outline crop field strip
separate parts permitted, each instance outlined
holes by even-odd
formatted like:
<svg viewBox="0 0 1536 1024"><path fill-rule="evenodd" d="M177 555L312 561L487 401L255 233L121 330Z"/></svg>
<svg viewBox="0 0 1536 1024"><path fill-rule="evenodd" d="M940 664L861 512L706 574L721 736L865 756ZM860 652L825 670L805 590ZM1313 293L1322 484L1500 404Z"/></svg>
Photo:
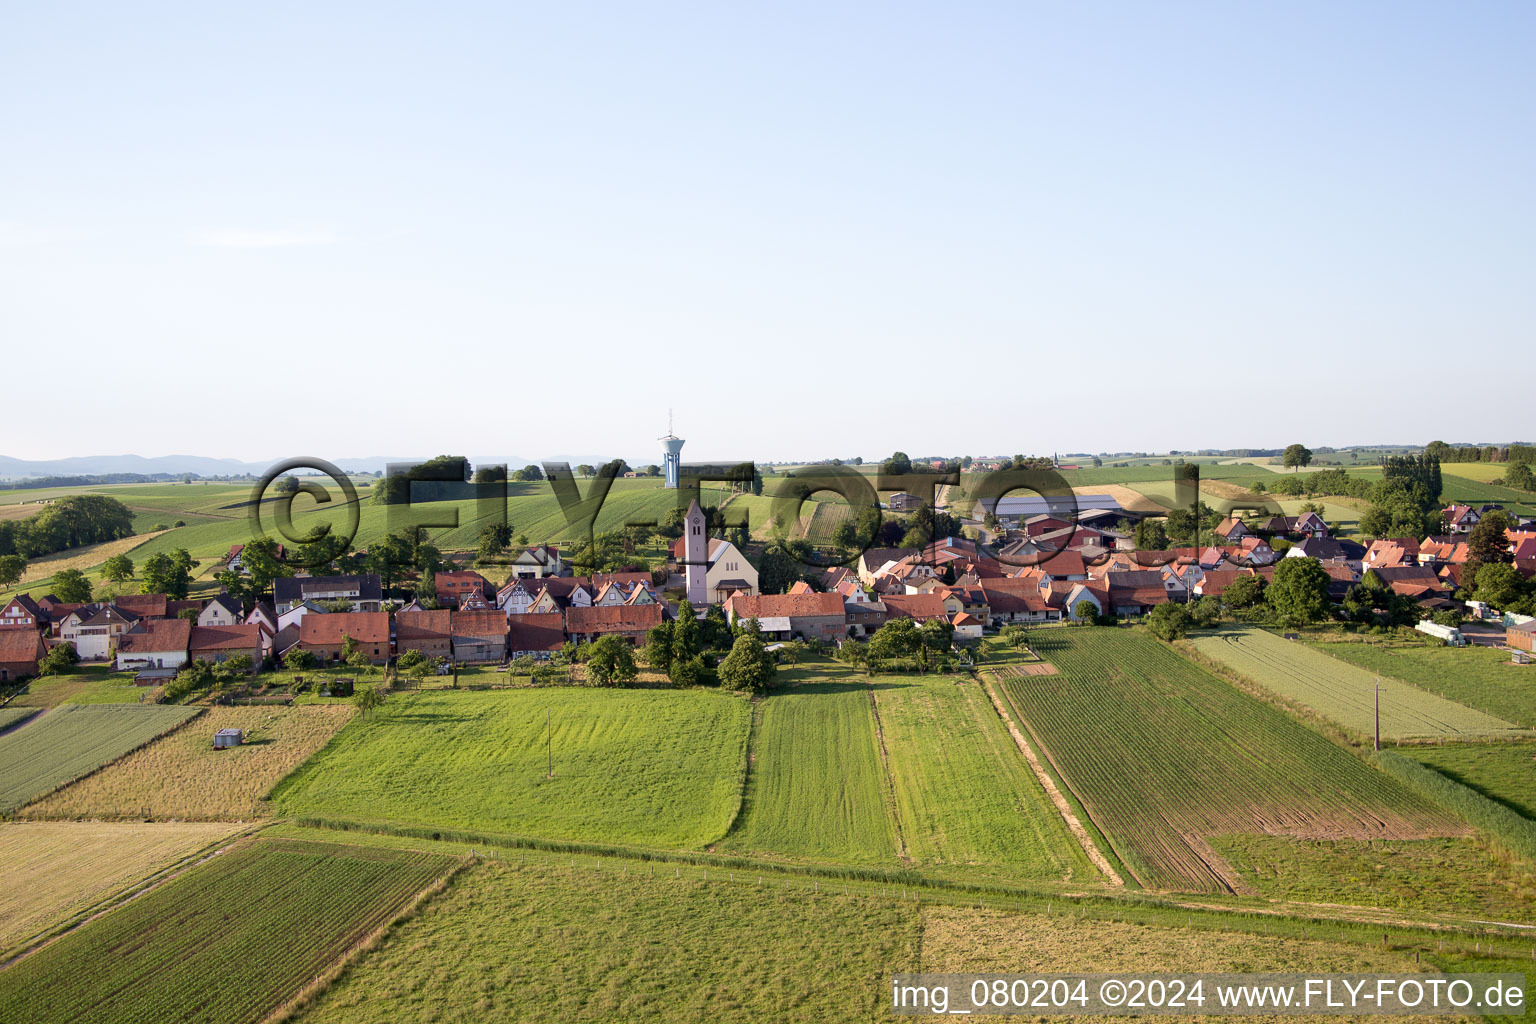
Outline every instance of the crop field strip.
<svg viewBox="0 0 1536 1024"><path fill-rule="evenodd" d="M1479 647L1455 648L1418 643L1318 642L1314 646L1324 652L1374 674L1399 680L1419 688L1522 726L1536 727L1536 668L1512 665L1508 652Z"/></svg>
<svg viewBox="0 0 1536 1024"><path fill-rule="evenodd" d="M1236 891L1236 873L1210 848L1205 836L1252 833L1318 838L1411 838L1465 833L1466 827L1277 710L1234 689L1144 634L1118 629L1060 630L1038 638L1037 648L1061 670L1057 676L1017 676L1001 681L1010 703L1095 822L1143 884L1161 888Z"/></svg>
<svg viewBox="0 0 1536 1024"><path fill-rule="evenodd" d="M900 822L911 859L920 867L1004 868L1010 876L1065 880L1097 879L1097 875L1039 784L979 685L970 681L957 685L953 676L930 675L875 691Z"/></svg>
<svg viewBox="0 0 1536 1024"><path fill-rule="evenodd" d="M0 822L0 862L5 864L6 884L0 887L0 962L32 937L68 921L74 915L89 912L100 903L162 869L222 841L243 828L229 823L127 822Z"/></svg>
<svg viewBox="0 0 1536 1024"><path fill-rule="evenodd" d="M12 705L0 709L0 733L3 733L37 713L37 709L29 706L18 706Z"/></svg>
<svg viewBox="0 0 1536 1024"><path fill-rule="evenodd" d="M1297 702L1361 735L1373 734L1377 681L1381 682L1385 692L1380 697L1382 738L1395 739L1431 737L1459 738L1536 736L1529 730L1393 679L1386 679L1308 646L1257 628L1229 628L1191 638L1198 652L1231 668L1271 692Z"/></svg>
<svg viewBox="0 0 1536 1024"><path fill-rule="evenodd" d="M170 733L81 780L66 786L20 810L19 818L138 818L194 820L250 820L271 814L262 799L283 778L324 745L354 715L354 708L342 704L286 707L213 707L194 725ZM212 749L212 733L229 727L245 731L245 744L224 750Z"/></svg>
<svg viewBox="0 0 1536 1024"><path fill-rule="evenodd" d="M0 813L9 814L21 806L86 775L187 722L202 709L181 706L135 705L68 705L52 709L22 727L0 735Z"/></svg>
<svg viewBox="0 0 1536 1024"><path fill-rule="evenodd" d="M895 865L898 841L888 807L887 785L879 756L873 710L866 682L841 667L820 665L792 670L796 682L763 698L742 813L722 847L726 849L857 864Z"/></svg>
<svg viewBox="0 0 1536 1024"><path fill-rule="evenodd" d="M423 691L397 695L367 719L356 719L275 789L271 797L279 814L410 825L429 825L567 840L697 848L723 835L737 806L751 709L746 700L716 691L550 688L489 691ZM546 713L550 724L554 778L547 778Z"/></svg>
<svg viewBox="0 0 1536 1024"><path fill-rule="evenodd" d="M392 920L414 896L448 874L459 863L443 855L274 839L253 841L218 856L67 934L0 972L0 1020L47 1024L88 1020L98 1024L156 1024L173 1019L181 1024L255 1024L268 1016L365 938Z"/></svg>

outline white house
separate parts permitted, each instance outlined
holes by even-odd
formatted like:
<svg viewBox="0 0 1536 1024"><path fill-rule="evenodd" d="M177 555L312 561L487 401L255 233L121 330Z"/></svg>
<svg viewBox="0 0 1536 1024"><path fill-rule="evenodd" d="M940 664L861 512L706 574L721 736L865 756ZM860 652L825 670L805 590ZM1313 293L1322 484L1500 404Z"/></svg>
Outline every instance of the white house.
<svg viewBox="0 0 1536 1024"><path fill-rule="evenodd" d="M242 608L239 600L226 593L221 593L213 598L200 612L197 619L197 625L206 627L215 626L230 626L242 624Z"/></svg>
<svg viewBox="0 0 1536 1024"><path fill-rule="evenodd" d="M306 600L295 605L282 612L277 617L278 633L291 624L296 627L301 624L305 616L309 614L328 614L328 610L313 601Z"/></svg>
<svg viewBox="0 0 1536 1024"><path fill-rule="evenodd" d="M564 563L560 550L556 547L545 545L527 548L511 561L512 577L520 579L536 579L548 576L558 576L564 572Z"/></svg>
<svg viewBox="0 0 1536 1024"><path fill-rule="evenodd" d="M80 659L84 661L104 660L109 657L119 637L139 621L138 617L122 611L111 605L93 604L77 609L65 618L60 633L62 639L72 643Z"/></svg>
<svg viewBox="0 0 1536 1024"><path fill-rule="evenodd" d="M189 620L178 619L145 619L117 637L115 668L119 671L142 671L148 669L179 669L188 662L188 648L192 625Z"/></svg>

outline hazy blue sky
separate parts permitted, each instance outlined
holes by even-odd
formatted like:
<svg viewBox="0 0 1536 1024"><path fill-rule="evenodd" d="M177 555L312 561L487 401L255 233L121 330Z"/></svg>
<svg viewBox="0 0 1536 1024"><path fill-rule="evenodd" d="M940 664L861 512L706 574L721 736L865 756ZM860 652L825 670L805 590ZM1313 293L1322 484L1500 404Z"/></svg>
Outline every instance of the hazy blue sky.
<svg viewBox="0 0 1536 1024"><path fill-rule="evenodd" d="M1145 449L1536 436L1529 371L1536 309L1536 5L1522 3L724 4L12 4L0 36L0 322L7 379L4 454L32 458L115 452L265 457L461 452L647 454L673 406L691 458Z"/></svg>

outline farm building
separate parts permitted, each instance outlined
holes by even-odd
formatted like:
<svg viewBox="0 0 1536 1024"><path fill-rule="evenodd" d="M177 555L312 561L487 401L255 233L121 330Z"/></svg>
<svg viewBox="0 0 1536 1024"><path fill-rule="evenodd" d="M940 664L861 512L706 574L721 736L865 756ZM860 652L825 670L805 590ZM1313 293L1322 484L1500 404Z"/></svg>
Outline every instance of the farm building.
<svg viewBox="0 0 1536 1024"><path fill-rule="evenodd" d="M1104 511L1119 514L1122 510L1119 502L1108 494L1073 494L1042 496L1037 494L1018 492L995 498L981 498L978 503L984 513L995 516L1005 528L1013 528L1023 521L1037 516L1048 515L1070 521L1075 515L1088 510Z"/></svg>
<svg viewBox="0 0 1536 1024"><path fill-rule="evenodd" d="M1536 651L1536 646L1533 646L1533 638L1536 638L1536 619L1525 623L1509 625L1506 629L1506 643L1511 648L1528 652Z"/></svg>
<svg viewBox="0 0 1536 1024"><path fill-rule="evenodd" d="M339 661L347 639L352 639L360 650L375 664L384 664L390 656L390 618L386 612L351 612L347 613L309 614L300 622L298 646L314 655L321 661Z"/></svg>
<svg viewBox="0 0 1536 1024"><path fill-rule="evenodd" d="M0 682L9 682L36 674L38 662L47 653L40 634L31 630L21 629L0 630Z"/></svg>
<svg viewBox="0 0 1536 1024"><path fill-rule="evenodd" d="M504 612L492 610L462 611L453 614L451 626L453 659L460 663L487 662L499 662L505 660L507 654L508 620Z"/></svg>
<svg viewBox="0 0 1536 1024"><path fill-rule="evenodd" d="M833 640L846 636L847 620L843 597L834 593L810 593L754 596L739 595L729 598L723 607L728 620L734 625L738 620L756 618L763 635L779 639L789 639L797 635L807 638Z"/></svg>
<svg viewBox="0 0 1536 1024"><path fill-rule="evenodd" d="M402 611L395 615L395 645L397 653L416 650L430 657L449 657L452 652L452 612L447 609Z"/></svg>
<svg viewBox="0 0 1536 1024"><path fill-rule="evenodd" d="M115 666L118 671L138 671L146 669L178 669L187 663L192 623L180 618L141 620L117 640Z"/></svg>
<svg viewBox="0 0 1536 1024"><path fill-rule="evenodd" d="M664 613L661 604L625 605L601 608L591 607L569 607L565 613L566 631L570 639L577 642L592 641L606 635L618 635L636 644L643 643L648 630L664 621Z"/></svg>
<svg viewBox="0 0 1536 1024"><path fill-rule="evenodd" d="M253 670L260 665L262 658L262 629L256 625L227 625L223 626L196 626L192 628L189 646L191 659L199 661L220 664L235 656L243 654L250 659Z"/></svg>
<svg viewBox="0 0 1536 1024"><path fill-rule="evenodd" d="M35 601L26 593L11 599L0 611L0 629L23 628L36 632L40 630L43 622L43 612Z"/></svg>
<svg viewBox="0 0 1536 1024"><path fill-rule="evenodd" d="M452 607L462 607L466 598L482 601L493 599L495 595L495 589L486 578L477 572L470 570L458 570L435 573L434 580L436 592L441 602Z"/></svg>
<svg viewBox="0 0 1536 1024"><path fill-rule="evenodd" d="M515 615L508 616L509 632L508 644L511 657L532 656L538 658L546 658L561 648L565 641L564 618L558 611L550 613Z"/></svg>

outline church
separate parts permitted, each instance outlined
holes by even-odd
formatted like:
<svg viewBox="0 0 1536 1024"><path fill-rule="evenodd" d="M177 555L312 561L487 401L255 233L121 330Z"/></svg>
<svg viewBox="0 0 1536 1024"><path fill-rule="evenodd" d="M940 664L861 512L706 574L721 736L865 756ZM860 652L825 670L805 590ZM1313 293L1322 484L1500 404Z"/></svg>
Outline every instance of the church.
<svg viewBox="0 0 1536 1024"><path fill-rule="evenodd" d="M695 498L690 504L684 520L684 535L672 544L672 553L684 570L687 601L697 609L712 604L723 604L732 594L740 592L748 596L758 596L758 571L733 544L725 539L708 537L707 517Z"/></svg>

